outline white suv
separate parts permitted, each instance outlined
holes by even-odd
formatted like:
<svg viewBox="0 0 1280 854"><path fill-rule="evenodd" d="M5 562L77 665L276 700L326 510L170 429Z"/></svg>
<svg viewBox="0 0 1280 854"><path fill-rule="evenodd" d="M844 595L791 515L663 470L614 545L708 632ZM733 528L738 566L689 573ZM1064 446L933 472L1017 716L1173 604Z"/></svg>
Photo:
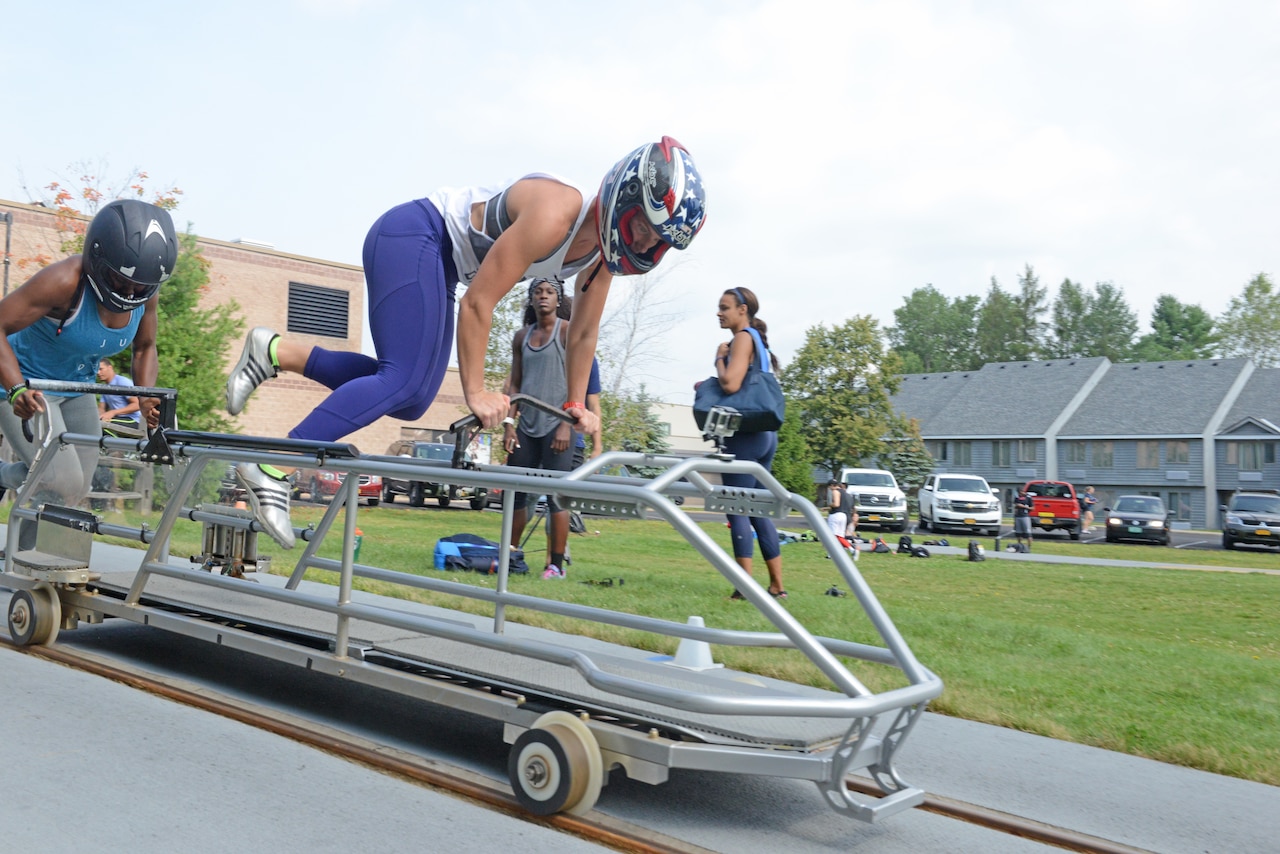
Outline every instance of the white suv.
<svg viewBox="0 0 1280 854"><path fill-rule="evenodd" d="M982 476L963 474L931 474L918 492L919 510L919 530L941 531L948 528L965 529L980 532L984 529L989 536L999 535L1002 522L1001 504L998 497Z"/></svg>
<svg viewBox="0 0 1280 854"><path fill-rule="evenodd" d="M897 483L892 473L884 470L860 468L843 468L839 479L847 486L847 492L852 496L858 518L858 526L871 525L887 530L902 532L906 530L908 522L906 496Z"/></svg>

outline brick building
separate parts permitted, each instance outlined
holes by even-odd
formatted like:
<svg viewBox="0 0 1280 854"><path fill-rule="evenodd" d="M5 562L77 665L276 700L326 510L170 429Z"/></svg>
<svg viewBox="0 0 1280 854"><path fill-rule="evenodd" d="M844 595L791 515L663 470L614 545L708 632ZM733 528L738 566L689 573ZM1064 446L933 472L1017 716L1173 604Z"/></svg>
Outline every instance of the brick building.
<svg viewBox="0 0 1280 854"><path fill-rule="evenodd" d="M210 285L201 305L236 301L247 329L261 324L297 336L299 340L334 350L360 351L363 334L365 291L362 267L284 253L264 245L242 240L229 242L200 237L197 241L202 254L210 263ZM42 257L52 261L62 257L54 212L43 207L0 200L0 236L8 250L4 269L5 293L19 286L38 270L38 265L18 263L23 259ZM327 388L292 373L266 382L252 397L244 412L235 420L240 433L261 436L283 436L328 394ZM397 438L422 435L434 440L465 412L457 368L450 368L437 398L423 417L411 423L385 417L346 438L365 453L383 453ZM225 375L239 355L241 342L236 341L221 369ZM162 352L159 385L166 386Z"/></svg>

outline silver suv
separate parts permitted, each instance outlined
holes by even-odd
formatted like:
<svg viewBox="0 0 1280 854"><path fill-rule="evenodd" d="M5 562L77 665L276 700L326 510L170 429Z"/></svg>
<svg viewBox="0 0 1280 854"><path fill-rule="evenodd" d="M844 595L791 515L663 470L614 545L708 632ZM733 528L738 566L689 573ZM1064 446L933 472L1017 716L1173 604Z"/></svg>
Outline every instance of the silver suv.
<svg viewBox="0 0 1280 854"><path fill-rule="evenodd" d="M858 528L869 525L886 530L901 532L906 530L908 521L906 494L900 489L892 473L885 470L861 468L843 468L840 476L853 500L858 519Z"/></svg>
<svg viewBox="0 0 1280 854"><path fill-rule="evenodd" d="M1220 508L1223 513L1222 544L1224 549L1234 549L1239 544L1280 546L1280 494L1269 490L1237 491L1232 495L1228 504Z"/></svg>
<svg viewBox="0 0 1280 854"><path fill-rule="evenodd" d="M999 535L1002 522L1001 504L997 494L981 476L965 474L933 474L928 477L918 493L919 509L919 530L967 529L976 532L984 531L991 536Z"/></svg>

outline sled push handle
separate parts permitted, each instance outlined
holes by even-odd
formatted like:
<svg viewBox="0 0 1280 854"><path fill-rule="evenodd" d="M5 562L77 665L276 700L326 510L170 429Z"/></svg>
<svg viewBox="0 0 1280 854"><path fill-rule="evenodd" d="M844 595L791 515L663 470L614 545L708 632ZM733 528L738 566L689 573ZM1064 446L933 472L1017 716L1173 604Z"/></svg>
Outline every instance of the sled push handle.
<svg viewBox="0 0 1280 854"><path fill-rule="evenodd" d="M451 468L473 468L475 465L466 461L466 450L474 439L483 429L474 413L469 414L451 424L449 429L455 436L455 447L451 462ZM560 408L528 395L519 393L510 396L510 403L528 405L572 425L578 423L576 418Z"/></svg>
<svg viewBox="0 0 1280 854"><path fill-rule="evenodd" d="M127 386L115 386L104 384L35 379L28 382L30 389L45 392L63 392L77 394L109 394L133 397L152 397L160 399L159 428L153 431L147 426L148 443L141 453L144 460L172 463L173 456L166 439L166 432L176 428L176 406L177 390L170 388ZM34 442L34 436L28 420L23 420L23 436L30 442Z"/></svg>

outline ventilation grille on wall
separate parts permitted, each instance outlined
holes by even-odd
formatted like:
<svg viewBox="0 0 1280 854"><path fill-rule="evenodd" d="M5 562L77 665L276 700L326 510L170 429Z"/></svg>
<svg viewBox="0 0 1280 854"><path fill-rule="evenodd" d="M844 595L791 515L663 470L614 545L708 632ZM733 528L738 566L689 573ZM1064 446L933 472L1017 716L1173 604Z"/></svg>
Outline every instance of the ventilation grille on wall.
<svg viewBox="0 0 1280 854"><path fill-rule="evenodd" d="M350 294L344 290L290 282L289 287L288 314L287 323L289 332L317 335L344 339L348 337Z"/></svg>

